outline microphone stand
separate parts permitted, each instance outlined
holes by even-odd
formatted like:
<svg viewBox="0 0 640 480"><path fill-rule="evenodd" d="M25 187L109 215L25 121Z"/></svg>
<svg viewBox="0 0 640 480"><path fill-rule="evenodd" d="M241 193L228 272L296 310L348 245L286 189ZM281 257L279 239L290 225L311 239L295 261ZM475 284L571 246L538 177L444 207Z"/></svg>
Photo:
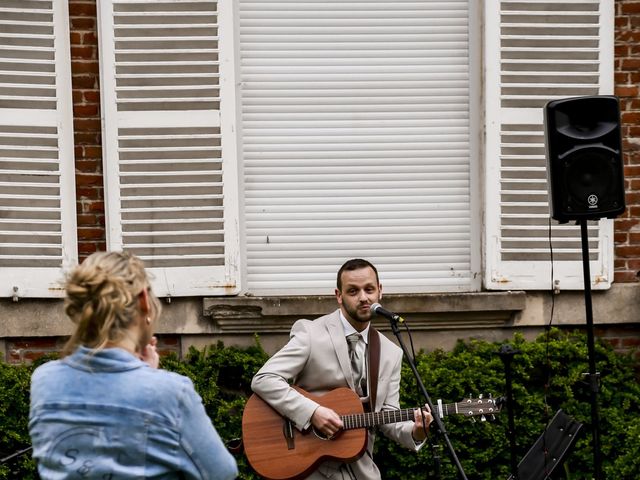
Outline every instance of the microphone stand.
<svg viewBox="0 0 640 480"><path fill-rule="evenodd" d="M393 333L396 337L400 346L417 382L418 386L424 397L424 398L432 413L433 421L436 425L439 433L445 441L452 459L458 471L460 480L468 480L467 477L451 443L442 420L437 413L437 411L434 407L423 383L419 373L413 360L409 354L407 349L401 337L397 321L393 319L390 319L391 328Z"/></svg>
<svg viewBox="0 0 640 480"><path fill-rule="evenodd" d="M434 462L434 479L441 479L441 459L440 455L441 447L439 439L439 430L436 428L431 439L432 455Z"/></svg>
<svg viewBox="0 0 640 480"><path fill-rule="evenodd" d="M0 464L2 464L6 463L27 453L32 450L32 446L20 450L12 454L1 459L0 460Z"/></svg>

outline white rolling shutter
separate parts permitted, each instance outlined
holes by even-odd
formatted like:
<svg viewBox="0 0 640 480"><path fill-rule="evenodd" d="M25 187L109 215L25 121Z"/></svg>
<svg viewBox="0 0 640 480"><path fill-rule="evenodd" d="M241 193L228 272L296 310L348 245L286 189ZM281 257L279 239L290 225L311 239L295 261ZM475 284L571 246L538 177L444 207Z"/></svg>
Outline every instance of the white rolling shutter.
<svg viewBox="0 0 640 480"><path fill-rule="evenodd" d="M487 149L485 229L486 262L485 279L486 287L494 289L549 289L554 285L561 289L583 289L583 277L580 230L575 224L559 224L553 220L551 229L554 264L550 263L548 193L543 122L543 107L549 100L587 95L611 94L613 90L613 0L511 1L486 1L486 123ZM593 288L608 288L613 278L613 223L610 219L599 222L589 222L590 260Z"/></svg>
<svg viewBox="0 0 640 480"><path fill-rule="evenodd" d="M128 250L142 258L152 275L154 288L160 296L232 294L238 290L238 222L235 123L234 64L231 1L134 1L99 1L99 9L102 107L104 112L103 139L106 184L108 247L113 250Z"/></svg>
<svg viewBox="0 0 640 480"><path fill-rule="evenodd" d="M350 257L366 257L379 267L386 292L466 291L478 288L474 250L477 216L472 214L472 196L470 109L469 6L467 1L341 1L311 0L239 1L244 176L247 260L247 289L252 293L326 293L334 288L337 268Z"/></svg>
<svg viewBox="0 0 640 480"><path fill-rule="evenodd" d="M77 263L73 130L67 1L15 1L0 3L0 297L52 297L63 296L64 271Z"/></svg>

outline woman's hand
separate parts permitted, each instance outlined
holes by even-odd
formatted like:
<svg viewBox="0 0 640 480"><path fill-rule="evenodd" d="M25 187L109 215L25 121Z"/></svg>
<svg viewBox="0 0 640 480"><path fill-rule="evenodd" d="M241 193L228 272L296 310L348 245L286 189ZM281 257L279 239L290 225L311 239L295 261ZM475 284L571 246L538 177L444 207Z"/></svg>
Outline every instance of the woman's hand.
<svg viewBox="0 0 640 480"><path fill-rule="evenodd" d="M140 356L140 359L148 364L153 368L159 368L159 356L156 349L157 343L157 339L154 335L150 341L143 349Z"/></svg>

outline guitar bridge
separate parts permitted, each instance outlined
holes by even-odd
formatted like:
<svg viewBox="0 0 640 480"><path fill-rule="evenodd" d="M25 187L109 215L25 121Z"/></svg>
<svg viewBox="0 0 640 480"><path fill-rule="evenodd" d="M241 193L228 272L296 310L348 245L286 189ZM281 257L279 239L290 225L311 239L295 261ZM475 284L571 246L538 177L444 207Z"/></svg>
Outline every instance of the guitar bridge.
<svg viewBox="0 0 640 480"><path fill-rule="evenodd" d="M294 435L294 428L291 420L285 419L283 423L283 433L287 443L288 450L292 450L295 448Z"/></svg>

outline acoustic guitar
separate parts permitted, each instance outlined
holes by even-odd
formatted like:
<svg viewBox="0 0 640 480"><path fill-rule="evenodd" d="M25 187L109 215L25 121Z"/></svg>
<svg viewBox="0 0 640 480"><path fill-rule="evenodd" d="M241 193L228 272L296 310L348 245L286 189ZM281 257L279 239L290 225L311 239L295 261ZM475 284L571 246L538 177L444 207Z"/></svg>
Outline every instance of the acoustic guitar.
<svg viewBox="0 0 640 480"><path fill-rule="evenodd" d="M348 463L356 460L365 452L367 439L367 428L385 424L413 420L415 408L365 413L361 401L355 392L346 387L338 388L324 395L319 396L311 394L298 387L294 387L302 394L321 405L332 409L340 416L344 426L343 430L329 438L311 428L302 432L298 431L290 420L284 418L258 396L254 394L248 399L243 413L242 426L244 450L251 467L262 477L271 480L291 480L303 478L311 473L321 461L332 460ZM455 414L474 417L481 416L483 420L500 410L499 403L493 399L480 397L476 399L471 398L452 404L439 404L435 406L441 416Z"/></svg>

